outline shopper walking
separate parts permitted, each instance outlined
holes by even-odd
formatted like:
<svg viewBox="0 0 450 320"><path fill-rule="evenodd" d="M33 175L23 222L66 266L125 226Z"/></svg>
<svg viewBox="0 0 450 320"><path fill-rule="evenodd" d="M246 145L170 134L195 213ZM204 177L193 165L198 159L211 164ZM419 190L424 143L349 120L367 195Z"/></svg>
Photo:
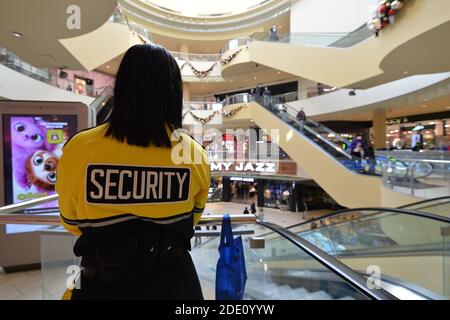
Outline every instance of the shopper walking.
<svg viewBox="0 0 450 320"><path fill-rule="evenodd" d="M256 214L256 207L255 202L252 202L251 207L251 212L252 214Z"/></svg>
<svg viewBox="0 0 450 320"><path fill-rule="evenodd" d="M203 299L200 283L193 262L189 253L191 240L206 203L210 182L210 169L206 152L194 139L178 130L182 125L182 80L178 64L168 51L158 45L135 45L126 52L117 73L114 91L114 105L108 122L77 134L65 145L57 169L58 179L56 185L62 224L68 231L79 237L74 246L74 254L81 258L81 287L72 291L72 299ZM191 158L179 161L172 149L188 148Z"/></svg>
<svg viewBox="0 0 450 320"><path fill-rule="evenodd" d="M270 30L270 41L274 42L278 41L277 28L277 26L275 25L273 25Z"/></svg>

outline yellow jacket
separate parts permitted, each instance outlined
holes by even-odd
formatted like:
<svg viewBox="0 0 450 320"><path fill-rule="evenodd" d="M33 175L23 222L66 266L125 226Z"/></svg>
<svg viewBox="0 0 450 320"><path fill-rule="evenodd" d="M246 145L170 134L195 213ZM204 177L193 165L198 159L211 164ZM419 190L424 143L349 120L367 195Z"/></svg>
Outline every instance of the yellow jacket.
<svg viewBox="0 0 450 320"><path fill-rule="evenodd" d="M173 135L172 149L152 146L144 147L132 146L104 136L108 124L104 124L77 134L64 145L62 156L58 164L56 190L59 195L59 204L61 215L61 222L68 231L79 236L85 229L102 228L139 219L167 225L171 224L187 226L187 221L190 228L199 221L206 203L210 182L210 168L205 150L189 136L182 133Z"/></svg>

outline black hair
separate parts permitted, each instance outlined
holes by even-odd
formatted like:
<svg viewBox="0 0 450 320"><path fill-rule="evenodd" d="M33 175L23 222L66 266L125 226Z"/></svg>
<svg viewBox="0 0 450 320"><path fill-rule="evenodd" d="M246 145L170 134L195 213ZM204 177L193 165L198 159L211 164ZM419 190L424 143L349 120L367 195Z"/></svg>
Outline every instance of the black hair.
<svg viewBox="0 0 450 320"><path fill-rule="evenodd" d="M114 100L112 112L108 120L108 126L105 136L110 136L122 142L126 140L127 144L145 147L152 145L159 147L171 147L170 137L167 131L167 126L171 131L182 127L182 109L183 89L180 69L176 61L166 49L160 46L144 44L146 45L136 45L128 49L124 56L116 76L114 92Z"/></svg>

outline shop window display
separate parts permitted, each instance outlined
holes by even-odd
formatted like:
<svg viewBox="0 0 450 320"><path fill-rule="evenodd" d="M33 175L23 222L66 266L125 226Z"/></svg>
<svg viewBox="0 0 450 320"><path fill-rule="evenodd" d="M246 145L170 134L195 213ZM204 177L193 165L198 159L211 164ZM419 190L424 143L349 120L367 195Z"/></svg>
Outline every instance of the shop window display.
<svg viewBox="0 0 450 320"><path fill-rule="evenodd" d="M267 182L264 187L264 206L267 207L283 209L288 210L289 204L289 200L292 190L292 184L284 182Z"/></svg>
<svg viewBox="0 0 450 320"><path fill-rule="evenodd" d="M216 178L212 178L211 180L211 184L209 189L208 198L208 202L216 202L223 201L223 186L222 177L218 177Z"/></svg>

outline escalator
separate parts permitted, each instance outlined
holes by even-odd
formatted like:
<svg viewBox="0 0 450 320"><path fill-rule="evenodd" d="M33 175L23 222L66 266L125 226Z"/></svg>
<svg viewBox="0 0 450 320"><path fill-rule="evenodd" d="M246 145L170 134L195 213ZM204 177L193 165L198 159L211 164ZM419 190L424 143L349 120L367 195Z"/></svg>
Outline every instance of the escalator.
<svg viewBox="0 0 450 320"><path fill-rule="evenodd" d="M380 272L381 280L386 290L394 294L398 292L398 297L408 297L412 299L450 299L450 218L442 216L443 204L449 205L449 197L424 201L411 205L415 210L400 208L396 209L382 208L348 209L339 211L286 228L303 239L316 246L365 277L369 277L375 270ZM263 234L264 239L269 237L273 254L284 257L288 262L294 259L295 254L281 245L282 239ZM417 210L424 208L429 211L435 211L437 214Z"/></svg>
<svg viewBox="0 0 450 320"><path fill-rule="evenodd" d="M112 110L114 98L114 91L113 87L108 86L102 91L94 101L90 104L90 108L94 111L93 114L94 118L93 121L94 125L99 125L105 122L108 118Z"/></svg>
<svg viewBox="0 0 450 320"><path fill-rule="evenodd" d="M303 125L296 118L297 110L285 104L272 104L263 107L263 102L258 99L250 104L252 120L261 128L273 133L272 139L328 193L341 205L348 208L371 206L371 207L394 206L415 202L419 199L385 188L381 177L381 161L371 170L366 168L361 161L355 161L345 148L349 142L319 123L309 119ZM402 164L395 160L389 164L402 169ZM405 175L405 169L395 171L401 175ZM345 181L345 187L341 184Z"/></svg>
<svg viewBox="0 0 450 320"><path fill-rule="evenodd" d="M409 210L415 210L430 213L447 217L450 217L450 196L438 197L440 198L429 199L412 204L400 207Z"/></svg>

